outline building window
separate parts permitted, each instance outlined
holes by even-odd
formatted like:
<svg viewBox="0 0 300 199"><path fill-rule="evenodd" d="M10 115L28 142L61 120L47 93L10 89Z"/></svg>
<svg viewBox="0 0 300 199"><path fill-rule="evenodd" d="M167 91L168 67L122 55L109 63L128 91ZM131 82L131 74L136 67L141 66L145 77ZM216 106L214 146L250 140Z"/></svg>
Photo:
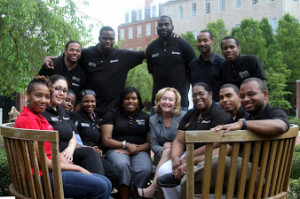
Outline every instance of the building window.
<svg viewBox="0 0 300 199"><path fill-rule="evenodd" d="M240 24L235 24L235 27L240 27Z"/></svg>
<svg viewBox="0 0 300 199"><path fill-rule="evenodd" d="M252 5L254 5L258 4L258 0L252 0Z"/></svg>
<svg viewBox="0 0 300 199"><path fill-rule="evenodd" d="M196 15L196 3L192 3L192 7L191 10L192 8L191 13L192 17L195 17Z"/></svg>
<svg viewBox="0 0 300 199"><path fill-rule="evenodd" d="M137 51L142 51L142 47L137 47Z"/></svg>
<svg viewBox="0 0 300 199"><path fill-rule="evenodd" d="M126 39L125 38L125 33L124 29L121 29L120 32L120 40Z"/></svg>
<svg viewBox="0 0 300 199"><path fill-rule="evenodd" d="M235 0L235 8L241 8L241 0Z"/></svg>
<svg viewBox="0 0 300 199"><path fill-rule="evenodd" d="M133 39L133 28L131 26L128 30L128 39Z"/></svg>
<svg viewBox="0 0 300 199"><path fill-rule="evenodd" d="M225 11L225 0L220 0L220 11Z"/></svg>
<svg viewBox="0 0 300 199"><path fill-rule="evenodd" d="M128 48L128 50L133 51L133 48Z"/></svg>
<svg viewBox="0 0 300 199"><path fill-rule="evenodd" d="M146 25L146 36L150 36L151 34L151 24L149 23L147 24Z"/></svg>
<svg viewBox="0 0 300 199"><path fill-rule="evenodd" d="M183 6L179 6L179 12L178 13L179 19L183 19L184 18L184 14L183 11L184 13Z"/></svg>
<svg viewBox="0 0 300 199"><path fill-rule="evenodd" d="M272 28L273 33L276 34L276 32L278 25L277 18L271 18L270 17L269 22Z"/></svg>
<svg viewBox="0 0 300 199"><path fill-rule="evenodd" d="M138 15L137 19L138 21L142 20L142 9L139 9L138 11Z"/></svg>
<svg viewBox="0 0 300 199"><path fill-rule="evenodd" d="M157 13L156 8L156 6L152 6L151 9L151 18L157 17L156 16L156 11Z"/></svg>
<svg viewBox="0 0 300 199"><path fill-rule="evenodd" d="M142 29L141 26L137 26L137 37L141 37L142 33Z"/></svg>
<svg viewBox="0 0 300 199"><path fill-rule="evenodd" d="M166 11L166 15L170 17L172 16L172 12L171 8L167 8Z"/></svg>
<svg viewBox="0 0 300 199"><path fill-rule="evenodd" d="M209 0L205 0L205 14L209 14L211 11L211 1Z"/></svg>
<svg viewBox="0 0 300 199"><path fill-rule="evenodd" d="M193 34L195 39L197 39L197 31L192 31L192 35Z"/></svg>

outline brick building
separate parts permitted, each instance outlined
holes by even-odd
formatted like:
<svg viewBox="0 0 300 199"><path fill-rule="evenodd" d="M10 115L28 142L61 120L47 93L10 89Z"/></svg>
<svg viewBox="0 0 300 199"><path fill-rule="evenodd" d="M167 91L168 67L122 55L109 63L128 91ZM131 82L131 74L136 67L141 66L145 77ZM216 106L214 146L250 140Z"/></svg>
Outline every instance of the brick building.
<svg viewBox="0 0 300 199"><path fill-rule="evenodd" d="M148 43L157 38L155 27L156 25L157 17L161 15L167 15L172 18L174 26L174 31L179 35L188 31L192 31L196 37L199 31L205 28L209 22L214 22L218 19L223 19L227 30L231 31L232 28L239 26L241 21L246 18L252 18L256 20L260 20L264 17L268 18L270 23L274 30L276 30L279 19L286 14L289 13L296 18L300 19L300 0L170 0L163 4L161 4L157 1L153 0L146 0L144 7L138 10L132 10L126 13L125 23L118 27L119 35L119 41L122 41L120 47L130 49L132 50L145 49ZM147 34L150 25L151 23L151 33Z"/></svg>

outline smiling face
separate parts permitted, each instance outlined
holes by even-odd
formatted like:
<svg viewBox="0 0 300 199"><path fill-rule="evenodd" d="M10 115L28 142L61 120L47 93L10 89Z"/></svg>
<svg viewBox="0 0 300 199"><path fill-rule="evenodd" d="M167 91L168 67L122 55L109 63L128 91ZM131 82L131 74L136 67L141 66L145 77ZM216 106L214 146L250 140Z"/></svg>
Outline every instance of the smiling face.
<svg viewBox="0 0 300 199"><path fill-rule="evenodd" d="M109 53L111 50L113 46L115 39L115 35L114 31L103 31L101 35L99 36L100 50L104 53Z"/></svg>
<svg viewBox="0 0 300 199"><path fill-rule="evenodd" d="M51 105L52 107L56 107L57 105L61 105L64 100L66 97L68 88L67 83L65 80L60 79L53 83L53 93L51 101Z"/></svg>
<svg viewBox="0 0 300 199"><path fill-rule="evenodd" d="M137 110L139 103L138 97L136 93L134 92L132 93L128 93L123 100L123 107L125 111L131 114L132 114Z"/></svg>
<svg viewBox="0 0 300 199"><path fill-rule="evenodd" d="M219 93L219 100L221 107L227 112L232 113L234 112L235 114L238 110L241 104L241 103L240 99L238 95L234 90L233 88L229 87L225 88L222 88Z"/></svg>
<svg viewBox="0 0 300 199"><path fill-rule="evenodd" d="M33 113L38 115L39 114L45 111L50 102L50 96L51 96L49 88L46 85L42 84L36 84L33 86L33 90L29 93L26 94L28 104L27 105L27 106Z"/></svg>
<svg viewBox="0 0 300 199"><path fill-rule="evenodd" d="M206 112L208 110L212 103L212 93L207 91L206 91L204 87L199 85L197 85L193 87L192 91L192 95L194 106L200 110L202 112Z"/></svg>
<svg viewBox="0 0 300 199"><path fill-rule="evenodd" d="M92 115L96 107L96 99L94 95L88 95L90 94L86 95L82 98L82 99L80 103L80 106L81 110L85 111L86 112L90 115Z"/></svg>
<svg viewBox="0 0 300 199"><path fill-rule="evenodd" d="M162 96L160 100L159 99L158 104L163 114L164 113L173 113L174 107L175 109L176 100L176 96L174 92L172 91L167 90Z"/></svg>
<svg viewBox="0 0 300 199"><path fill-rule="evenodd" d="M76 99L74 94L69 92L66 97L64 101L62 102L61 107L65 109L67 111L69 111L67 112L73 111Z"/></svg>
<svg viewBox="0 0 300 199"><path fill-rule="evenodd" d="M71 43L70 43L64 53L66 58L69 62L76 63L77 63L81 56L81 48L80 44L79 44L75 42Z"/></svg>
<svg viewBox="0 0 300 199"><path fill-rule="evenodd" d="M213 50L214 39L212 39L210 38L210 34L207 32L201 32L197 37L197 44L198 50L202 53L200 54L204 54L212 52Z"/></svg>
<svg viewBox="0 0 300 199"><path fill-rule="evenodd" d="M172 34L174 27L172 23L169 18L165 17L163 17L159 19L157 23L157 33L161 39L167 40Z"/></svg>
<svg viewBox="0 0 300 199"><path fill-rule="evenodd" d="M224 57L227 61L232 62L235 60L236 60L240 53L240 48L239 44L237 47L237 44L235 40L233 39L227 39L222 41L222 48L221 50Z"/></svg>
<svg viewBox="0 0 300 199"><path fill-rule="evenodd" d="M251 113L254 117L264 108L267 103L268 97L268 92L266 91L262 92L260 87L258 83L255 81L251 81L247 83L241 85L240 91L240 95L242 106L244 107L247 112Z"/></svg>

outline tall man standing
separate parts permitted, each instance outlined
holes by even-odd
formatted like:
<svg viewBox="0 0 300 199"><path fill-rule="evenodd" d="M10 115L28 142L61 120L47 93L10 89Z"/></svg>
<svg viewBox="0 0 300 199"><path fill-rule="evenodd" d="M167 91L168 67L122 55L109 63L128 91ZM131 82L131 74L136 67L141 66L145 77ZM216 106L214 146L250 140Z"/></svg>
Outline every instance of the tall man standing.
<svg viewBox="0 0 300 199"><path fill-rule="evenodd" d="M221 74L222 80L224 84L229 83L235 84L236 86L240 87L241 83L246 79L252 77L256 77L264 81L266 80L266 76L261 62L257 56L253 55L240 55L240 45L237 39L231 36L228 36L222 39L221 46L222 53L226 61L222 65L221 70Z"/></svg>
<svg viewBox="0 0 300 199"><path fill-rule="evenodd" d="M173 31L174 27L172 23L172 19L166 15L159 17L157 24L157 33L160 37L154 41L147 47L146 52L146 56L148 68L149 73L151 73L153 77L153 82L152 101L151 105L153 106L156 93L162 88L167 87L173 87L177 89L181 95L182 99L181 104L183 110L188 110L188 93L189 87L188 66L191 60L196 56L194 51L191 45L185 40L179 37L174 37ZM153 108L151 112L153 115Z"/></svg>
<svg viewBox="0 0 300 199"><path fill-rule="evenodd" d="M191 79L192 84L199 82L205 82L211 87L213 95L213 99L215 102L219 102L218 95L221 84L221 80L220 76L221 70L221 65L224 60L224 58L218 54L214 52L213 46L214 42L213 36L211 32L207 30L202 30L197 37L197 47L200 52L200 56L195 58L190 62L189 67L189 71Z"/></svg>

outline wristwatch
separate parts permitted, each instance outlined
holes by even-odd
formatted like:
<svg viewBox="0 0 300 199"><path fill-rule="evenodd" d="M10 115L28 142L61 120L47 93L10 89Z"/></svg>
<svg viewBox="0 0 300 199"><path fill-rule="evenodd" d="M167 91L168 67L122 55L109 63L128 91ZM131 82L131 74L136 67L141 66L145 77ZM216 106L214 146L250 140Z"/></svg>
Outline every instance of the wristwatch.
<svg viewBox="0 0 300 199"><path fill-rule="evenodd" d="M126 149L126 140L122 141L122 148L125 149Z"/></svg>
<svg viewBox="0 0 300 199"><path fill-rule="evenodd" d="M245 119L239 119L242 121L242 125L241 130L246 130L247 126L246 121Z"/></svg>

